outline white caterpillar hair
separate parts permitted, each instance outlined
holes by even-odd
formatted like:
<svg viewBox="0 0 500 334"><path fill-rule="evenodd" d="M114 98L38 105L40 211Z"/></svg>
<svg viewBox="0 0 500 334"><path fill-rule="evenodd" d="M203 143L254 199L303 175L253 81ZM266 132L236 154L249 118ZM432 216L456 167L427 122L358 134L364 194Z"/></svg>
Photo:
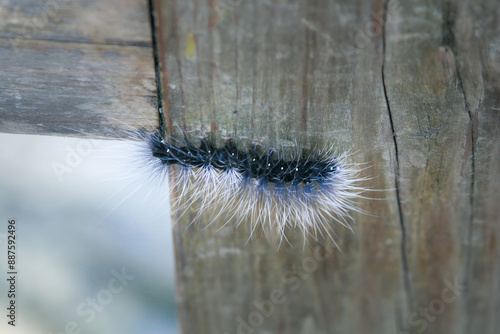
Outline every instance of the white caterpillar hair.
<svg viewBox="0 0 500 334"><path fill-rule="evenodd" d="M147 167L152 168L152 174L161 177L168 176L171 189L175 189L177 199L171 204L180 217L189 209L196 213L193 222L203 214L208 214L211 224L222 217L226 224L231 222L238 225L248 221L251 225L251 232L258 230L278 236L280 241L286 239L286 231L297 229L306 236L316 239L330 238L336 243L334 228L335 222L351 230L351 211L364 212L357 204L357 198L364 198L363 193L368 190L360 185L367 179L360 177L360 164L347 163L348 153L336 156L331 149L321 150L313 155L297 153L287 160L284 153L273 149L263 153L255 145L249 150L241 150L231 140L227 140L225 145L217 147L203 138L198 146L186 141L180 145L165 141L159 131L154 132L138 132L134 136L140 138L142 155L145 159Z"/></svg>

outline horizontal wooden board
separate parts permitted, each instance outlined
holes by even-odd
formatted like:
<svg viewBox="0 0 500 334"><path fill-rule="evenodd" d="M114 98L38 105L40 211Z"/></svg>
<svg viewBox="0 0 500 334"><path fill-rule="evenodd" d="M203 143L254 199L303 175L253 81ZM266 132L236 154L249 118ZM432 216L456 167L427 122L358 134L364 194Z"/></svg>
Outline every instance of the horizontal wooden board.
<svg viewBox="0 0 500 334"><path fill-rule="evenodd" d="M140 45L141 46L151 46L151 37L148 4L148 0L109 0L105 1L93 0L45 0L41 1L27 0L0 0L0 37L7 38L19 38L42 39L88 43Z"/></svg>
<svg viewBox="0 0 500 334"><path fill-rule="evenodd" d="M114 128L131 129L130 125L138 127L143 125L151 128L157 126L156 89L151 50L147 48L122 46L94 45L55 42L51 41L23 40L10 41L0 38L0 58L4 60L0 65L2 76L0 83L0 131L14 133L115 136L110 130ZM12 42L20 51L12 54Z"/></svg>
<svg viewBox="0 0 500 334"><path fill-rule="evenodd" d="M157 106L157 95L148 4L147 0L93 1L74 0L20 1L2 0L0 8L0 95L0 131L15 133L111 136L124 135L112 129L130 129L142 126L153 128L158 125Z"/></svg>

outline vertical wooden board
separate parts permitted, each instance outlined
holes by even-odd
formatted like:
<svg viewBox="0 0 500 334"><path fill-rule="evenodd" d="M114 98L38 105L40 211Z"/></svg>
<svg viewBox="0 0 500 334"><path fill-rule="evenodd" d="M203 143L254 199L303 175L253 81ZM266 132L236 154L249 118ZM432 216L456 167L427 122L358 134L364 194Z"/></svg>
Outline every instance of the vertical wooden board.
<svg viewBox="0 0 500 334"><path fill-rule="evenodd" d="M247 1L223 2L199 1L155 1L158 16L166 126L174 138L182 138L184 131L193 142L199 134L210 135L221 144L223 136L235 137L243 147L253 140L261 141L264 147L293 147L297 141L303 148L334 144L340 152L352 148L354 162L370 162L373 167L363 172L364 176L375 177L364 185L376 189L394 189L394 147L381 74L383 56L381 23L369 41L362 45L356 41L356 29L364 29L367 23L378 24L373 15L383 11L383 3L355 4L348 1L333 3L329 1ZM234 229L231 221L219 231L214 226L206 228L212 220L205 215L193 222L194 213L189 211L175 224L179 310L184 333L232 333L249 328L257 333L271 332L302 333L390 333L400 329L406 310L401 253L401 230L394 190L369 194L383 200L363 201L364 206L372 215L355 214L355 233L336 225L342 254L328 241L304 246L302 237L289 235L291 246L283 246L278 250L261 235L255 234L247 244L251 231L248 221ZM282 304L265 302L280 291L285 299ZM214 225L223 225L227 221L216 221Z"/></svg>
<svg viewBox="0 0 500 334"><path fill-rule="evenodd" d="M500 236L500 211L498 207L500 200L500 41L500 10L497 1L483 1L479 4L475 2L469 1L457 3L457 26L455 38L456 44L454 48L459 66L467 109L470 114L470 135L468 140L469 154L474 162L474 172L472 182L473 189L470 200L473 208L468 242L470 246L465 276L466 288L464 292L465 303L463 311L468 316L464 322L463 332L468 333L479 327L485 333L498 333L500 329L500 320L498 316L498 310L500 303L500 249L498 243Z"/></svg>
<svg viewBox="0 0 500 334"><path fill-rule="evenodd" d="M147 46L151 46L151 39L148 4L148 0L109 0L105 1L91 0L45 0L41 1L27 0L1 0L0 5L0 37L11 39L22 38L55 40L88 43L115 44L129 44Z"/></svg>
<svg viewBox="0 0 500 334"><path fill-rule="evenodd" d="M389 106L395 130L399 167L399 189L403 219L408 239L407 247L410 287L414 300L406 325L409 331L441 333L454 333L463 331L463 322L467 315L461 312L464 276L470 246L468 242L472 168L470 149L470 120L466 107L453 47L450 42L455 30L456 3L444 2L440 5L427 1L403 3L400 15L394 17L387 22L384 74ZM458 287L454 297L449 284Z"/></svg>
<svg viewBox="0 0 500 334"><path fill-rule="evenodd" d="M350 112L353 131L352 140L354 149L359 150L363 161L369 161L371 166L366 176L375 178L371 183L371 188L385 191L369 193L373 200L367 201L368 210L373 216L357 216L360 221L360 247L355 253L351 261L356 261L359 272L355 274L360 276L355 289L358 300L356 307L357 317L350 319L354 327L354 332L361 333L377 332L382 333L398 333L405 328L402 324L408 313L409 296L405 286L407 272L405 255L400 251L404 241L404 236L398 212L398 207L395 189L395 180L396 156L390 119L384 92L382 69L384 59L383 36L383 28L387 17L391 18L398 13L399 8L387 9L381 0L357 12L353 6L351 13L345 11L341 14L343 18L358 15L355 27L350 29L349 39L342 41L337 49L341 51L343 57L350 59L348 69L343 77L344 83L348 77L352 81L350 89L349 104L347 108ZM339 27L340 31L348 30L347 25Z"/></svg>

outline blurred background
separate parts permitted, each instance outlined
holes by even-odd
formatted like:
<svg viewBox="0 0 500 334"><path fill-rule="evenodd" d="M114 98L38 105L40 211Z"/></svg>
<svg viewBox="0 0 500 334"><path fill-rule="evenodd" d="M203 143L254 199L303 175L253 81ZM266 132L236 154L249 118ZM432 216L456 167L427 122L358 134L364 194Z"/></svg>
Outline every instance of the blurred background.
<svg viewBox="0 0 500 334"><path fill-rule="evenodd" d="M7 325L6 314L8 285L5 278L0 281L0 304L2 311L0 333L28 333L32 334L65 333L178 333L175 304L175 274L167 182L159 184L127 162L134 153L121 141L43 136L0 134L0 245L1 249L0 266L3 278L7 273L6 238L8 219L16 218L17 224L17 317L15 329ZM115 277L126 275L125 284Z"/></svg>

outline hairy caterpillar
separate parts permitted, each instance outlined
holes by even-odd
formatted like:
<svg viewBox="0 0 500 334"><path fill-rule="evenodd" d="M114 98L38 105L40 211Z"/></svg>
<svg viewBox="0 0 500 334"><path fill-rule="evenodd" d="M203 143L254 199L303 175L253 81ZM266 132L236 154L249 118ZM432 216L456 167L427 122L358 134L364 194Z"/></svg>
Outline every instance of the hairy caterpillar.
<svg viewBox="0 0 500 334"><path fill-rule="evenodd" d="M242 150L230 139L226 139L225 145L217 147L203 136L197 146L186 139L182 144L167 142L158 130L154 132L136 132L134 136L140 140L142 154L154 175L163 177L168 175L171 188L177 189L177 199L172 206L181 215L189 209L196 212L195 220L204 213L208 213L212 222L220 218L227 222L233 221L237 226L246 220L250 222L252 232L259 229L276 234L282 239L288 229L299 229L302 233L315 239L330 238L335 241L334 221L350 229L351 211L364 212L356 204L356 198L361 197L367 189L359 185L366 179L359 177L358 165L347 163L348 153L336 157L331 149L321 150L313 154L305 154L298 151L288 158L281 150L271 149L263 153L258 145L254 145L248 150Z"/></svg>

